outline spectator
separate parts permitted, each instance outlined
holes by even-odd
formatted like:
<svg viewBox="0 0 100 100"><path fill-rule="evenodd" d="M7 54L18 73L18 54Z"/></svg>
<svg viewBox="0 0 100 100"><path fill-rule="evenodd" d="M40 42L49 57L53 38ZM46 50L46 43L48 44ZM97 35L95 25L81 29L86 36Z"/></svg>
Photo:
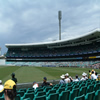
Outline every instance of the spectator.
<svg viewBox="0 0 100 100"><path fill-rule="evenodd" d="M53 84L48 82L47 83L47 78L45 76L43 79L43 82L41 86L43 87L44 86L49 86Z"/></svg>
<svg viewBox="0 0 100 100"><path fill-rule="evenodd" d="M16 85L14 81L13 80L9 80L5 82L3 90L0 92L4 92L4 94L5 100L14 100L16 96Z"/></svg>
<svg viewBox="0 0 100 100"><path fill-rule="evenodd" d="M69 76L70 82L73 82L73 80L71 76Z"/></svg>
<svg viewBox="0 0 100 100"><path fill-rule="evenodd" d="M65 76L62 74L60 77L61 79L59 83L60 84L64 84L65 83L64 78L65 80Z"/></svg>
<svg viewBox="0 0 100 100"><path fill-rule="evenodd" d="M88 78L91 79L91 71L89 70Z"/></svg>
<svg viewBox="0 0 100 100"><path fill-rule="evenodd" d="M39 86L34 80L33 85L34 90L36 90L37 86L38 88Z"/></svg>
<svg viewBox="0 0 100 100"><path fill-rule="evenodd" d="M96 72L95 71L96 79L98 78L98 73Z"/></svg>
<svg viewBox="0 0 100 100"><path fill-rule="evenodd" d="M69 74L67 72L65 75L65 80L64 80L66 84L69 83L70 83Z"/></svg>
<svg viewBox="0 0 100 100"><path fill-rule="evenodd" d="M95 76L94 71L92 71L91 78L91 79L95 80L93 79L97 79L96 74Z"/></svg>
<svg viewBox="0 0 100 100"><path fill-rule="evenodd" d="M93 68L91 72L94 72L95 75L95 72Z"/></svg>
<svg viewBox="0 0 100 100"><path fill-rule="evenodd" d="M15 78L15 73L12 73L11 76L12 76L12 80L17 84L17 78Z"/></svg>
<svg viewBox="0 0 100 100"><path fill-rule="evenodd" d="M85 79L88 80L87 73L85 73Z"/></svg>
<svg viewBox="0 0 100 100"><path fill-rule="evenodd" d="M82 76L81 81L85 81L86 80L85 77L86 74L83 72Z"/></svg>
<svg viewBox="0 0 100 100"><path fill-rule="evenodd" d="M76 75L76 79L74 79L74 82L78 82L79 80L78 75Z"/></svg>
<svg viewBox="0 0 100 100"><path fill-rule="evenodd" d="M2 91L4 87L2 84L2 80L0 80L0 91Z"/></svg>
<svg viewBox="0 0 100 100"><path fill-rule="evenodd" d="M98 74L97 82L98 81L100 81L100 74Z"/></svg>

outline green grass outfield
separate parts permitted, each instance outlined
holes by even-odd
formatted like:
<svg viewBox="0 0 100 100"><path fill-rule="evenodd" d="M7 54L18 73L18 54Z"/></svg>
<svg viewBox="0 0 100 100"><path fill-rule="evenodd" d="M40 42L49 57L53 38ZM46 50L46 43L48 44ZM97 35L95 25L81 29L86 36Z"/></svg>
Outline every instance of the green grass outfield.
<svg viewBox="0 0 100 100"><path fill-rule="evenodd" d="M12 66L6 67L8 66L2 66L4 67L0 67L0 80L4 81L3 82L3 84L6 80L11 79L11 74L13 71L16 75L18 82L19 83L24 83L36 81L39 82L43 80L43 76L44 77L46 76L48 80L53 80L60 79L60 77L61 75L66 73L68 72L71 77L72 75L72 77L76 75L82 76L80 75L84 72L86 72L88 75L88 71L93 69L83 68L69 68L53 67L24 67ZM100 71L99 69L94 70L99 73Z"/></svg>

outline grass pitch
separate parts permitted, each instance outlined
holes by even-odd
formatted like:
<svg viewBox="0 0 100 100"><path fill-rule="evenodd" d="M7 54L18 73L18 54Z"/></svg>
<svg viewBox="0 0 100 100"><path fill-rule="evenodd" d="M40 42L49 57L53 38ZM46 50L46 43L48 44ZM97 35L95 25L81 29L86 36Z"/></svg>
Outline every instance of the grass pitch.
<svg viewBox="0 0 100 100"><path fill-rule="evenodd" d="M77 75L81 76L83 72L86 72L88 75L88 71L93 69L83 68L68 68L52 67L26 67L10 66L9 67L5 66L3 67L0 67L0 80L4 81L3 82L3 84L6 80L11 79L11 73L14 72L18 81L18 83L26 83L36 81L38 82L43 80L43 77L47 77L48 80L53 80L60 79L60 77L62 74L69 73L69 75L73 77L73 76ZM94 70L99 73L99 69Z"/></svg>

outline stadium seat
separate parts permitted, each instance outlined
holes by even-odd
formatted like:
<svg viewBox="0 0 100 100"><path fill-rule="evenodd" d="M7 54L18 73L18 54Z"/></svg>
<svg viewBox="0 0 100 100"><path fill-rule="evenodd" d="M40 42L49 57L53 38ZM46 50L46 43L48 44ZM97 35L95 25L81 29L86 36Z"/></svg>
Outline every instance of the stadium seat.
<svg viewBox="0 0 100 100"><path fill-rule="evenodd" d="M49 90L46 94L47 97L49 94L56 93L56 89L52 90Z"/></svg>
<svg viewBox="0 0 100 100"><path fill-rule="evenodd" d="M91 86L91 82L86 82L86 83L87 88L90 84Z"/></svg>
<svg viewBox="0 0 100 100"><path fill-rule="evenodd" d="M45 87L40 86L35 89L43 89Z"/></svg>
<svg viewBox="0 0 100 100"><path fill-rule="evenodd" d="M33 100L34 96L34 93L25 93L23 97L21 98L22 100L27 98L31 98L29 99Z"/></svg>
<svg viewBox="0 0 100 100"><path fill-rule="evenodd" d="M78 96L79 92L79 88L74 88L76 89L72 89L72 91L70 93L70 99L68 100L74 100L74 98Z"/></svg>
<svg viewBox="0 0 100 100"><path fill-rule="evenodd" d="M38 93L34 95L36 96L41 96L46 95L46 92L40 91L41 92L36 92Z"/></svg>
<svg viewBox="0 0 100 100"><path fill-rule="evenodd" d="M87 88L88 87L84 86L80 88L79 92L79 96L83 95L84 94L85 96L87 89Z"/></svg>
<svg viewBox="0 0 100 100"><path fill-rule="evenodd" d="M55 89L58 90L59 88L59 86L55 86L51 89Z"/></svg>
<svg viewBox="0 0 100 100"><path fill-rule="evenodd" d="M49 97L48 95L47 100L58 100L59 96L59 94L57 93L51 93L53 94L49 94Z"/></svg>
<svg viewBox="0 0 100 100"><path fill-rule="evenodd" d="M15 100L21 100L21 98L20 94L17 94L16 98L15 96Z"/></svg>
<svg viewBox="0 0 100 100"><path fill-rule="evenodd" d="M83 83L79 85L79 88L83 87L84 85L85 87L85 83Z"/></svg>
<svg viewBox="0 0 100 100"><path fill-rule="evenodd" d="M96 81L96 83L100 83L100 81Z"/></svg>
<svg viewBox="0 0 100 100"><path fill-rule="evenodd" d="M78 88L79 88L79 85L75 85L74 84L73 89Z"/></svg>
<svg viewBox="0 0 100 100"><path fill-rule="evenodd" d="M46 96L44 95L42 96L38 96L33 98L33 100L46 100Z"/></svg>
<svg viewBox="0 0 100 100"><path fill-rule="evenodd" d="M67 85L65 84L60 84L61 87L65 87Z"/></svg>
<svg viewBox="0 0 100 100"><path fill-rule="evenodd" d="M94 100L95 95L95 91L92 92L88 93L87 93L85 97L85 100Z"/></svg>
<svg viewBox="0 0 100 100"><path fill-rule="evenodd" d="M4 92L1 92L0 95L0 97L2 97Z"/></svg>
<svg viewBox="0 0 100 100"><path fill-rule="evenodd" d="M36 91L32 90L27 90L26 93L34 93Z"/></svg>
<svg viewBox="0 0 100 100"><path fill-rule="evenodd" d="M21 89L19 89L19 92L22 91L26 92L27 89L25 88Z"/></svg>
<svg viewBox="0 0 100 100"><path fill-rule="evenodd" d="M23 97L25 92L24 91L20 91L20 93L18 90L17 95L20 94L21 97Z"/></svg>
<svg viewBox="0 0 100 100"><path fill-rule="evenodd" d="M60 94L62 91L66 91L65 90L64 86L63 88L58 89L56 92Z"/></svg>
<svg viewBox="0 0 100 100"><path fill-rule="evenodd" d="M97 90L95 94L95 99L93 100L100 100L100 90Z"/></svg>
<svg viewBox="0 0 100 100"><path fill-rule="evenodd" d="M57 100L69 100L70 90L66 91L62 91L60 95L59 93L59 99Z"/></svg>
<svg viewBox="0 0 100 100"><path fill-rule="evenodd" d="M94 88L94 85L89 85L87 88L87 93L92 92Z"/></svg>
<svg viewBox="0 0 100 100"><path fill-rule="evenodd" d="M94 85L96 82L97 81L93 81L90 83Z"/></svg>
<svg viewBox="0 0 100 100"><path fill-rule="evenodd" d="M80 95L82 96L75 97L74 100L85 100L85 95Z"/></svg>
<svg viewBox="0 0 100 100"><path fill-rule="evenodd" d="M44 90L44 92L47 92L51 89L53 88L50 87L46 87Z"/></svg>
<svg viewBox="0 0 100 100"><path fill-rule="evenodd" d="M24 98L26 99L22 99L25 100L33 100L29 98Z"/></svg>
<svg viewBox="0 0 100 100"><path fill-rule="evenodd" d="M4 97L0 97L0 100L5 100Z"/></svg>
<svg viewBox="0 0 100 100"><path fill-rule="evenodd" d="M27 91L30 90L34 90L34 88L28 88Z"/></svg>
<svg viewBox="0 0 100 100"><path fill-rule="evenodd" d="M39 88L37 89L36 87L35 94L38 92L43 91L43 88Z"/></svg>
<svg viewBox="0 0 100 100"><path fill-rule="evenodd" d="M69 86L64 89L66 90L68 90L72 91L72 86Z"/></svg>

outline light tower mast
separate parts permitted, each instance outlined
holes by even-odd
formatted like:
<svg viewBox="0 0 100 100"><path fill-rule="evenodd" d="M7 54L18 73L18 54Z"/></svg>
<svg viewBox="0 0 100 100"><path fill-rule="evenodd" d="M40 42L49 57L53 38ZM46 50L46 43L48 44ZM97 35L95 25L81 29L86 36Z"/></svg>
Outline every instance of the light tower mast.
<svg viewBox="0 0 100 100"><path fill-rule="evenodd" d="M62 13L61 11L58 11L58 15L59 25L59 40L61 40L61 25Z"/></svg>

